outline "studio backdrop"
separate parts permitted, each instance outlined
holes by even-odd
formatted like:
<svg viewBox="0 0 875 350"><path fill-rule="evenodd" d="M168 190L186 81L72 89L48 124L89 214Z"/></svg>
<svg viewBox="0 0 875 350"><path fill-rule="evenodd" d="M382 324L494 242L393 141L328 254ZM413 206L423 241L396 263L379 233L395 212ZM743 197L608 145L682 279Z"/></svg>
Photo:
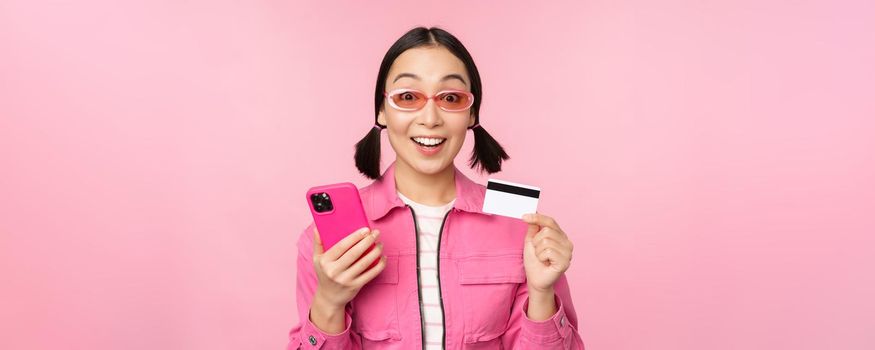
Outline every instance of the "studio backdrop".
<svg viewBox="0 0 875 350"><path fill-rule="evenodd" d="M556 217L575 244L573 263L567 274L580 323L579 330L588 349L875 349L875 273L875 93L875 3L868 1L417 1L48 1L4 0L0 5L0 349L282 349L296 317L294 292L297 235L312 221L303 194L312 185L349 181L361 187L369 183L354 167L353 146L373 124L373 92L381 58L393 41L413 26L439 26L459 37L476 60L483 82L481 122L512 157L494 177L541 187L540 211ZM455 165L483 185L488 177L465 166L473 141L470 133ZM384 168L395 158L384 136Z"/></svg>

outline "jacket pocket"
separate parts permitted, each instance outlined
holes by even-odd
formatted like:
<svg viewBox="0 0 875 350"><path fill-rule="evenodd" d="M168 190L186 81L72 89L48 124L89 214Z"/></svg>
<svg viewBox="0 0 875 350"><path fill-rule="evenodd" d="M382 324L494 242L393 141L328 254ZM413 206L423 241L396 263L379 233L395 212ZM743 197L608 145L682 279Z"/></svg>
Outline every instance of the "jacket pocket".
<svg viewBox="0 0 875 350"><path fill-rule="evenodd" d="M461 258L457 261L459 274L460 293L466 297L462 298L464 306L464 340L466 344L479 344L499 347L499 337L506 331L517 289L521 283L525 283L526 279L521 251L514 251L505 253L498 253L492 252Z"/></svg>
<svg viewBox="0 0 875 350"><path fill-rule="evenodd" d="M387 266L381 273L362 288L352 302L352 310L353 328L362 336L365 344L372 342L382 342L392 340L396 341L401 339L398 317L397 296L397 287L399 278L398 263L399 265L398 255L387 255Z"/></svg>

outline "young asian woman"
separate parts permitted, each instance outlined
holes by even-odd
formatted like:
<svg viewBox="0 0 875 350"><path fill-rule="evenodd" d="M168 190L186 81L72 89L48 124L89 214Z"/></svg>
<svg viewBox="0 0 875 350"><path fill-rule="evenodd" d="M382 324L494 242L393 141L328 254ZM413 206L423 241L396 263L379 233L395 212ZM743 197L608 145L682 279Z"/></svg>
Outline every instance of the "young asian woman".
<svg viewBox="0 0 875 350"><path fill-rule="evenodd" d="M359 190L372 231L365 227L351 234L326 251L313 224L309 225L298 239L297 300L299 323L290 330L288 349L584 349L565 272L571 265L573 244L554 218L542 213L530 213L521 220L483 213L485 187L467 178L453 165L470 129L475 145L468 165L491 174L501 171L502 162L510 159L502 147L482 126L479 111L483 96L479 73L469 52L455 36L440 28L417 27L404 34L389 49L382 62L376 83L374 125L356 145L355 163L361 174L375 181ZM397 159L380 175L380 137L385 130Z"/></svg>

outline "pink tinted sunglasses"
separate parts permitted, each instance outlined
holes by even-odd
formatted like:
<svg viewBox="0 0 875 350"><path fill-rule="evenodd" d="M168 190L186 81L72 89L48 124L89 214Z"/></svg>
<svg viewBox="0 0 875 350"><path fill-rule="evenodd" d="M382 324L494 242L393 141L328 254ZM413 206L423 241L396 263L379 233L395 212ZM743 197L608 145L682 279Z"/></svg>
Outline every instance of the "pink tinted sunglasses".
<svg viewBox="0 0 875 350"><path fill-rule="evenodd" d="M449 112L458 112L466 110L472 106L474 101L474 95L468 91L458 90L444 90L437 93L433 96L427 96L424 92L413 89L397 89L388 92L384 92L388 102L393 108L402 111L415 111L423 108L430 99L435 101L438 107L443 110Z"/></svg>

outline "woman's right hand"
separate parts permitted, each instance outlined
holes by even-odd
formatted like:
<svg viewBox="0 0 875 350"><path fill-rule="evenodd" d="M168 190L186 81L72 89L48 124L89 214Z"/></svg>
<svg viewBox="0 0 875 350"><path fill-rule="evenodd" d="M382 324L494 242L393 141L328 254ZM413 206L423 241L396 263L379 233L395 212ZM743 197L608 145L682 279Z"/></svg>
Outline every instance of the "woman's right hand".
<svg viewBox="0 0 875 350"><path fill-rule="evenodd" d="M328 251L324 251L318 231L314 228L313 264L318 278L318 284L311 307L311 321L325 331L337 333L343 330L343 315L346 304L354 298L362 287L377 276L386 267L386 258L382 254L383 248L382 243L378 243L369 252L365 253L376 241L380 230L359 229L332 246ZM381 260L375 266L368 269L377 259ZM338 316L341 322L338 324ZM338 332L337 326L341 326Z"/></svg>

